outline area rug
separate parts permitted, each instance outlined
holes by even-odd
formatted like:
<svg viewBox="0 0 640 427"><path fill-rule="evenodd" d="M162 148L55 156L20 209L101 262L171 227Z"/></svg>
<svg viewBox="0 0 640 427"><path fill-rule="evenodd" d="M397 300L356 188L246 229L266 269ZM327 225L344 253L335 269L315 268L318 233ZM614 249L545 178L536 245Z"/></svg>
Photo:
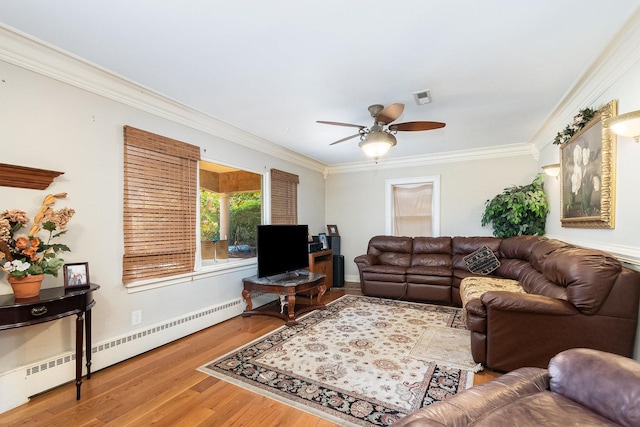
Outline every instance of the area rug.
<svg viewBox="0 0 640 427"><path fill-rule="evenodd" d="M471 359L469 334L461 320L461 310L450 307L358 296L346 295L326 305L328 310L316 310L299 319L298 325L291 327L284 326L199 368L203 372L251 390L342 425L390 425L396 420L420 408L445 399L473 385L473 373L482 368Z"/></svg>

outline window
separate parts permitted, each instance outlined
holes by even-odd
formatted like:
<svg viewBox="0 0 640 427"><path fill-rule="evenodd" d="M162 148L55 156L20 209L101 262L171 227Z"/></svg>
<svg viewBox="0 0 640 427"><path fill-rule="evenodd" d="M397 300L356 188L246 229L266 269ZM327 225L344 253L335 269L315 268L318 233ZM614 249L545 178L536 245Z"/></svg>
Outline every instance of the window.
<svg viewBox="0 0 640 427"><path fill-rule="evenodd" d="M196 251L196 226L195 222L198 192L197 183L198 162L200 158L200 149L195 146L127 126L124 126L124 206L123 217L124 235L123 284L146 279L165 277L193 271Z"/></svg>
<svg viewBox="0 0 640 427"><path fill-rule="evenodd" d="M210 265L222 260L242 259L256 257L256 228L262 221L262 175L210 162L200 161L200 236L202 265Z"/></svg>
<svg viewBox="0 0 640 427"><path fill-rule="evenodd" d="M417 178L386 180L386 235L417 237L421 236L438 236L440 227L439 220L439 177L421 177Z"/></svg>

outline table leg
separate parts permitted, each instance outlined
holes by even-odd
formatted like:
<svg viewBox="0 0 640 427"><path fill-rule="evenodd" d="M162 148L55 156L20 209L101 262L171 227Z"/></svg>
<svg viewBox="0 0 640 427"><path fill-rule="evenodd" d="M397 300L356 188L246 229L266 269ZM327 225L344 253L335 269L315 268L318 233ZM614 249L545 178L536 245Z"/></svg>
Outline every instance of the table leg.
<svg viewBox="0 0 640 427"><path fill-rule="evenodd" d="M91 322L91 310L85 311L85 336L86 334L85 343L85 353L87 372L86 378L89 379L91 378L92 352L91 343L92 338L91 333L92 329Z"/></svg>
<svg viewBox="0 0 640 427"><path fill-rule="evenodd" d="M77 316L76 323L76 387L76 396L77 400L80 400L81 389L82 379L82 356L83 342L84 312L81 311Z"/></svg>
<svg viewBox="0 0 640 427"><path fill-rule="evenodd" d="M295 292L287 295L288 314L288 318L287 325L294 325L298 323L295 320L295 301L296 297Z"/></svg>
<svg viewBox="0 0 640 427"><path fill-rule="evenodd" d="M317 304L322 304L321 300L327 289L323 282L318 288L319 292L318 293L317 300Z"/></svg>
<svg viewBox="0 0 640 427"><path fill-rule="evenodd" d="M252 302L251 297L252 291L248 290L244 289L246 290L243 290L242 295L247 305L245 311L249 311L252 310Z"/></svg>

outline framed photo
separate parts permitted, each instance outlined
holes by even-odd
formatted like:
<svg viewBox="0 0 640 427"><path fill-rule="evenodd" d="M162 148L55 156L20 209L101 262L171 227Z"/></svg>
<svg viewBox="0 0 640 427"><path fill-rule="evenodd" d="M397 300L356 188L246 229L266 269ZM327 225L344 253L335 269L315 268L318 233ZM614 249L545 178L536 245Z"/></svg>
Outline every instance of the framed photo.
<svg viewBox="0 0 640 427"><path fill-rule="evenodd" d="M328 235L329 236L339 236L339 233L337 225L327 225Z"/></svg>
<svg viewBox="0 0 640 427"><path fill-rule="evenodd" d="M319 233L319 239L322 244L322 248L323 250L327 250L328 248L328 242L327 235L324 233Z"/></svg>
<svg viewBox="0 0 640 427"><path fill-rule="evenodd" d="M603 124L606 119L613 117L617 114L617 100L612 100L597 112L593 119L561 147L561 183L561 222L563 227L586 228L615 228L615 168L616 136L608 127Z"/></svg>
<svg viewBox="0 0 640 427"><path fill-rule="evenodd" d="M85 288L90 286L89 275L89 271L88 262L82 263L72 263L63 265L64 277L64 285L65 289Z"/></svg>

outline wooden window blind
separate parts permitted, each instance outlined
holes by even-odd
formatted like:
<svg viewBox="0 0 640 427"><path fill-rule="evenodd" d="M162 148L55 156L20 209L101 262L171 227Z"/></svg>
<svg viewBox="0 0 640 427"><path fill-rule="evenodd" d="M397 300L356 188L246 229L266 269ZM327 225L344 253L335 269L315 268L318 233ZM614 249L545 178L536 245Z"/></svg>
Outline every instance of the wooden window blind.
<svg viewBox="0 0 640 427"><path fill-rule="evenodd" d="M271 224L297 224L298 220L297 213L297 187L300 179L297 175L275 169L271 169Z"/></svg>
<svg viewBox="0 0 640 427"><path fill-rule="evenodd" d="M164 277L193 271L195 261L196 243L196 213L198 192L197 183L198 164L200 157L199 147L137 129L129 126L124 126L124 210L123 215L124 233L123 284L148 279Z"/></svg>

